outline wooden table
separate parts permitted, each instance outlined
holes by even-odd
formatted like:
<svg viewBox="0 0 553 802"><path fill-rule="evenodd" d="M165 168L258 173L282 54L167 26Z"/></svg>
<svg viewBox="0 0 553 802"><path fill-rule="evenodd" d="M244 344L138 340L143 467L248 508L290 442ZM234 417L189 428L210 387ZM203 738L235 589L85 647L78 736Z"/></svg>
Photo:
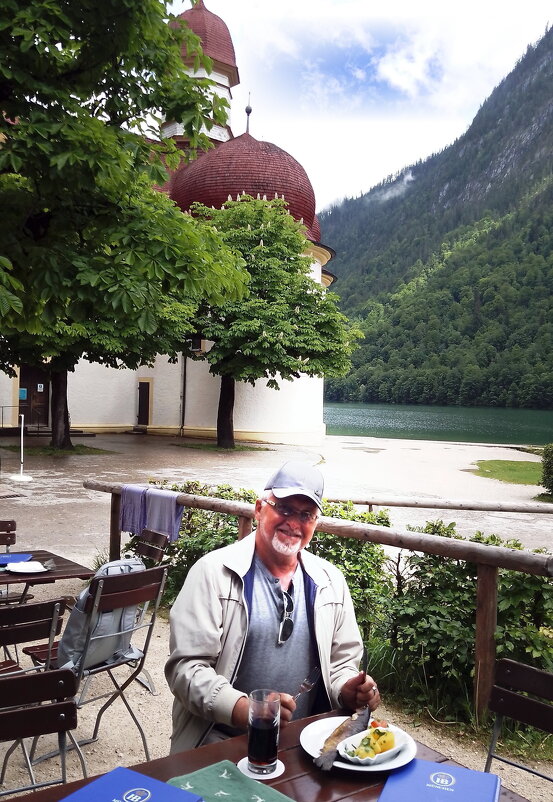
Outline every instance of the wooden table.
<svg viewBox="0 0 553 802"><path fill-rule="evenodd" d="M93 576L95 572L88 568L49 551L43 550L29 550L21 550L21 553L32 553L31 560L43 563L51 561L54 565L50 570L38 573L14 573L7 571L0 572L0 585L8 585L22 583L29 585L47 584L66 579L88 579Z"/></svg>
<svg viewBox="0 0 553 802"><path fill-rule="evenodd" d="M329 772L324 772L314 766L312 757L307 754L299 744L299 734L306 725L320 717L314 717L293 722L280 733L279 756L285 766L284 774L268 783L296 802L377 802L387 776L386 772L362 772L334 769ZM134 770L163 781L188 773L225 759L236 763L245 756L247 749L247 736L238 736L216 744L211 744L166 757L132 766ZM64 786L55 786L17 797L18 802L57 802L88 782L90 778L69 783ZM446 764L459 765L445 756L417 741L417 757ZM506 789L502 789L501 802L528 802L524 798ZM101 749L101 737L95 748Z"/></svg>

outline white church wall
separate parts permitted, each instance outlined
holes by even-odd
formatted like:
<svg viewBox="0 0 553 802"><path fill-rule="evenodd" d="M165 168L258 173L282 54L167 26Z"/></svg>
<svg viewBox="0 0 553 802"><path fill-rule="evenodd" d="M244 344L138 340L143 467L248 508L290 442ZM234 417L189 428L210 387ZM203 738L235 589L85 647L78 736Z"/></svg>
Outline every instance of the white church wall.
<svg viewBox="0 0 553 802"><path fill-rule="evenodd" d="M254 387L248 384L240 383L237 387L234 418L235 430L257 434L256 439L260 439L265 431L270 442L296 442L296 435L306 442L313 442L324 434L322 394L323 390L322 379L302 377L291 382L279 380L280 390L268 389L265 380L256 382Z"/></svg>
<svg viewBox="0 0 553 802"><path fill-rule="evenodd" d="M76 367L75 371L68 374L68 405L72 428L112 430L131 427L136 424L137 404L137 371L126 369L118 370L82 360Z"/></svg>
<svg viewBox="0 0 553 802"><path fill-rule="evenodd" d="M178 433L180 422L182 379L182 362L170 364L166 356L158 356L153 367L143 366L136 370L123 369L119 370L83 361L79 363L75 372L68 377L68 401L72 427L101 430L119 430L134 427L137 423L139 382L144 381L150 383L149 414L149 431L163 433Z"/></svg>
<svg viewBox="0 0 553 802"><path fill-rule="evenodd" d="M255 386L240 382L235 385L234 427L235 439L261 442L317 444L324 435L322 379L302 377L291 382L281 381L279 391L268 388L265 380L256 381ZM215 437L220 383L219 377L210 376L206 362L187 361L187 383L184 434L190 436Z"/></svg>
<svg viewBox="0 0 553 802"><path fill-rule="evenodd" d="M151 384L150 391L150 427L162 434L165 429L175 432L179 430L182 390L182 359L175 363L169 363L167 356L158 355L153 368L141 367L138 372L138 380L149 380Z"/></svg>
<svg viewBox="0 0 553 802"><path fill-rule="evenodd" d="M209 365L205 362L188 359L186 365L185 425L185 429L207 430L213 432L216 427L220 380L209 373Z"/></svg>

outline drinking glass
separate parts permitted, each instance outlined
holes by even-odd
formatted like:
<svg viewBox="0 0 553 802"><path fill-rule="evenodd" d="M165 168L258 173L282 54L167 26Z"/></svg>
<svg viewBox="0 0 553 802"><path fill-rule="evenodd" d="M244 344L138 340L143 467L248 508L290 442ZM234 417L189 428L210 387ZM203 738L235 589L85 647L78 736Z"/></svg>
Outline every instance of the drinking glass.
<svg viewBox="0 0 553 802"><path fill-rule="evenodd" d="M249 695L248 738L248 768L250 772L258 774L268 774L276 770L280 720L280 693L267 689L255 689Z"/></svg>

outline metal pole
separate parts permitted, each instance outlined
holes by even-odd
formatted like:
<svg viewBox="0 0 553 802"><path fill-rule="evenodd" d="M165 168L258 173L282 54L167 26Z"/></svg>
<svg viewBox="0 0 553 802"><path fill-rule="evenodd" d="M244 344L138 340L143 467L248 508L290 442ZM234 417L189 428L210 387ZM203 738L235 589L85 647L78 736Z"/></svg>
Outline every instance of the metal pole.
<svg viewBox="0 0 553 802"><path fill-rule="evenodd" d="M21 475L23 473L24 455L24 414L20 414L20 471Z"/></svg>
<svg viewBox="0 0 553 802"><path fill-rule="evenodd" d="M24 457L24 414L20 414L20 474L12 474L9 478L13 481L20 481L24 482L31 481L32 477L23 473Z"/></svg>

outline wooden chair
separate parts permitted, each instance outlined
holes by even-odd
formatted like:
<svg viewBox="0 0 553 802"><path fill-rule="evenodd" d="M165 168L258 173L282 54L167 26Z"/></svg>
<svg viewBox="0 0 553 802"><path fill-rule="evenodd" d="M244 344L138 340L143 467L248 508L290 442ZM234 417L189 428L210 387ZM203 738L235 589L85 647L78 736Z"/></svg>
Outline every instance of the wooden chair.
<svg viewBox="0 0 553 802"><path fill-rule="evenodd" d="M507 717L542 730L549 733L553 732L553 674L509 659L496 660L494 684L492 688L488 705L489 710L496 715L484 771L489 772L492 758L531 773L542 778L553 782L553 778L523 764L510 760L496 753L497 742L500 735L504 718Z"/></svg>
<svg viewBox="0 0 553 802"><path fill-rule="evenodd" d="M5 546L5 553L10 553L10 547L16 543L16 520L0 520L0 546ZM24 590L20 593L10 593L8 586L5 586L5 590L0 592L0 605L11 604L20 604L30 600L34 597L28 593L30 585L26 582Z"/></svg>
<svg viewBox="0 0 553 802"><path fill-rule="evenodd" d="M159 532L144 528L140 534L135 536L132 540L132 549L134 554L151 562L152 565L158 565L163 559L169 540L168 536Z"/></svg>
<svg viewBox="0 0 553 802"><path fill-rule="evenodd" d="M125 694L126 689L144 672L144 665L167 575L167 567L159 566L142 571L99 577L92 580L83 613L84 646L72 669L77 679L77 687L80 691L78 707L101 698L109 697L97 714L92 737L80 741L81 745L91 743L97 740L102 717L115 700L120 698L139 731L147 761L150 756L144 731ZM105 611L117 612L135 608L132 622L115 633L111 630L102 634L94 633L99 614ZM106 638L112 638L117 634L128 644L135 635L140 638L139 646L133 643L131 648L114 645L110 658L96 665L89 664L94 645ZM116 690L112 692L84 700L86 685L92 678L106 672ZM131 673L123 680L117 678L115 671L122 667L131 668ZM38 758L36 762L52 755L48 754Z"/></svg>
<svg viewBox="0 0 553 802"><path fill-rule="evenodd" d="M144 559L149 567L159 565L163 559L169 540L169 536L157 531L144 528L139 535L134 536L130 543L133 555ZM150 673L147 669L143 669L142 673L137 679L152 695L156 695L157 691L152 677Z"/></svg>
<svg viewBox="0 0 553 802"><path fill-rule="evenodd" d="M0 545L6 546L5 551L9 553L11 545L15 544L16 538L16 520L0 520Z"/></svg>
<svg viewBox="0 0 553 802"><path fill-rule="evenodd" d="M17 657L15 660L10 653L10 648L26 643L33 643L40 640L45 641L40 647L43 651L44 658L43 665L46 669L50 669L54 664L55 650L55 638L61 631L65 605L65 599L56 599L45 602L0 607L0 646L4 649L5 659L0 662L0 676L22 670Z"/></svg>
<svg viewBox="0 0 553 802"><path fill-rule="evenodd" d="M77 679L71 670L56 670L47 672L25 673L0 678L0 741L4 742L13 741L5 755L0 776L0 785L4 783L9 758L19 745L22 749L30 781L27 785L0 791L0 796L67 782L66 767L67 733L78 754L84 777L87 777L85 761L79 746L70 731L77 726L77 708L74 698L77 686ZM61 776L52 780L38 782L33 771L31 759L24 739L57 732L61 767Z"/></svg>

